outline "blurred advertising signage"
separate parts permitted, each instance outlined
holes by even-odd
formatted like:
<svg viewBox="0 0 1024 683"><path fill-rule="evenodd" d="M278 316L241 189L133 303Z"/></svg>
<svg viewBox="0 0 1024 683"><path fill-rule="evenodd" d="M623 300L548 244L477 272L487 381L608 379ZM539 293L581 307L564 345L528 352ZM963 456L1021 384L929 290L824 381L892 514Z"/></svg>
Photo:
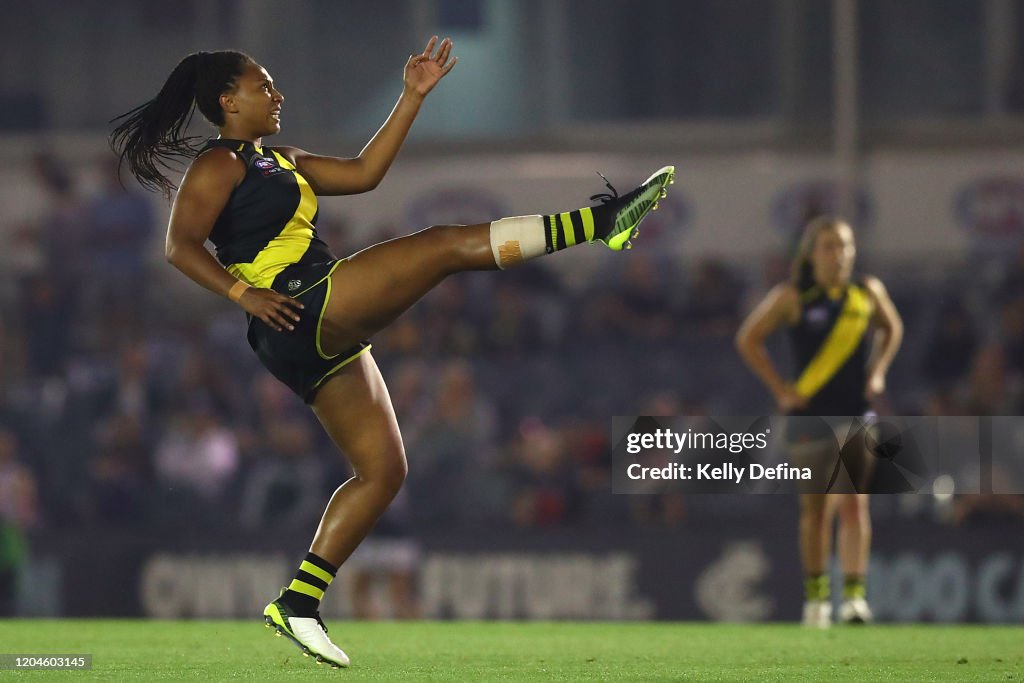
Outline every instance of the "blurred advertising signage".
<svg viewBox="0 0 1024 683"><path fill-rule="evenodd" d="M824 214L838 215L840 211L841 184L837 181L828 179L810 179L783 188L776 194L772 204L772 220L778 232L788 239L797 239L804 227L811 219ZM860 232L870 227L874 220L876 211L873 200L863 186L857 186L854 216L842 216Z"/></svg>
<svg viewBox="0 0 1024 683"><path fill-rule="evenodd" d="M1024 236L1024 177L1004 175L996 175L983 177L970 181L957 190L954 197L953 207L957 223L961 228L969 233L972 239L984 242L989 241L999 244L1014 243Z"/></svg>

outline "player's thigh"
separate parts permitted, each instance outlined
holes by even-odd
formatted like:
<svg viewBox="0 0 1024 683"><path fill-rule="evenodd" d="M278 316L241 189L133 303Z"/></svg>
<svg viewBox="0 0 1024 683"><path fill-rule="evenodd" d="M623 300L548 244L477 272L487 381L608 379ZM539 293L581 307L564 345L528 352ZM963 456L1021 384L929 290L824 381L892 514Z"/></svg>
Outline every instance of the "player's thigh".
<svg viewBox="0 0 1024 683"><path fill-rule="evenodd" d="M440 225L428 228L417 233L369 247L348 258L331 275L331 292L321 330L326 345L334 349L347 348L385 328L450 274L465 270L496 269L489 241L489 223L467 226Z"/></svg>
<svg viewBox="0 0 1024 683"><path fill-rule="evenodd" d="M801 495L802 509L824 509L826 500L825 493L835 490L837 470L841 465L839 450L834 440L830 438L821 438L807 441L787 444L786 453L790 466L808 469L811 473L811 479L797 481L796 486Z"/></svg>
<svg viewBox="0 0 1024 683"><path fill-rule="evenodd" d="M349 459L357 477L369 480L382 480L398 487L404 479L407 469L404 447L396 417L386 385L371 354L367 352L361 355L329 378L319 390L311 407L332 440Z"/></svg>
<svg viewBox="0 0 1024 683"><path fill-rule="evenodd" d="M820 519L825 517L828 508L830 495L818 493L800 493L799 496L800 507L802 516L806 518Z"/></svg>

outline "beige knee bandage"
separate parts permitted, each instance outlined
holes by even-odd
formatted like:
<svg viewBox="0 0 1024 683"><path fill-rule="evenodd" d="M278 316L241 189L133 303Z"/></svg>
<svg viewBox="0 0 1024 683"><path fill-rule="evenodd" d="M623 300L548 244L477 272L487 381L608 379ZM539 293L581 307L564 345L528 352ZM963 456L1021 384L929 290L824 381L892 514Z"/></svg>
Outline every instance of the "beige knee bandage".
<svg viewBox="0 0 1024 683"><path fill-rule="evenodd" d="M496 265L502 269L513 266L522 261L546 254L546 243L544 235L544 222L540 215L504 218L490 223L490 244Z"/></svg>

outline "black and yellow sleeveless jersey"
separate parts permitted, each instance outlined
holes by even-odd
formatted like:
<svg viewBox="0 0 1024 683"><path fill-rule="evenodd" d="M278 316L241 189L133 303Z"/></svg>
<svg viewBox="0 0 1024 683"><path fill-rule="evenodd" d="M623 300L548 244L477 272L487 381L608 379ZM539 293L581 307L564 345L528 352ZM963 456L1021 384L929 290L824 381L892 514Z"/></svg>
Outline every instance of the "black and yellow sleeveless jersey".
<svg viewBox="0 0 1024 683"><path fill-rule="evenodd" d="M874 311L874 304L870 294L860 281L829 292L815 285L802 291L800 318L789 330L798 371L794 389L802 396L808 398L807 407L791 413L797 415L836 416L862 416L869 408L864 394L867 380L867 364L870 347L868 331Z"/></svg>
<svg viewBox="0 0 1024 683"><path fill-rule="evenodd" d="M308 182L287 159L273 149L254 146L253 142L225 139L211 139L201 151L215 147L227 147L236 153L246 165L246 173L242 181L233 191L211 231L210 240L216 248L216 256L231 274L255 287L267 288L288 265L328 262L335 258L326 245L317 235L316 226L318 211L317 199Z"/></svg>

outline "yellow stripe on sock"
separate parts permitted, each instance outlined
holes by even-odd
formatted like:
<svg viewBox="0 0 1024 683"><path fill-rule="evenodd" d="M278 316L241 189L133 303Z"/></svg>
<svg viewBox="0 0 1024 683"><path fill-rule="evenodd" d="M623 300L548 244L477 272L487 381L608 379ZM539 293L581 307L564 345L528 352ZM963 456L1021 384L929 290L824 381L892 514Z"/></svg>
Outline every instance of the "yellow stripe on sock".
<svg viewBox="0 0 1024 683"><path fill-rule="evenodd" d="M864 598L866 595L866 586L863 580L855 581L847 580L844 585L843 592L844 599L849 599Z"/></svg>
<svg viewBox="0 0 1024 683"><path fill-rule="evenodd" d="M583 223L586 241L590 242L594 240L594 222L592 212L590 208L584 208L579 210Z"/></svg>
<svg viewBox="0 0 1024 683"><path fill-rule="evenodd" d="M300 570L308 573L322 580L329 585L332 581L334 577L330 573L319 567L305 560L303 560L300 565Z"/></svg>
<svg viewBox="0 0 1024 683"><path fill-rule="evenodd" d="M294 578L287 589L310 596L317 600L322 600L324 595L324 591L312 585Z"/></svg>
<svg viewBox="0 0 1024 683"><path fill-rule="evenodd" d="M574 228L572 224L571 217L569 212L564 212L559 214L559 218L562 231L565 237L565 242L567 247L576 245Z"/></svg>

